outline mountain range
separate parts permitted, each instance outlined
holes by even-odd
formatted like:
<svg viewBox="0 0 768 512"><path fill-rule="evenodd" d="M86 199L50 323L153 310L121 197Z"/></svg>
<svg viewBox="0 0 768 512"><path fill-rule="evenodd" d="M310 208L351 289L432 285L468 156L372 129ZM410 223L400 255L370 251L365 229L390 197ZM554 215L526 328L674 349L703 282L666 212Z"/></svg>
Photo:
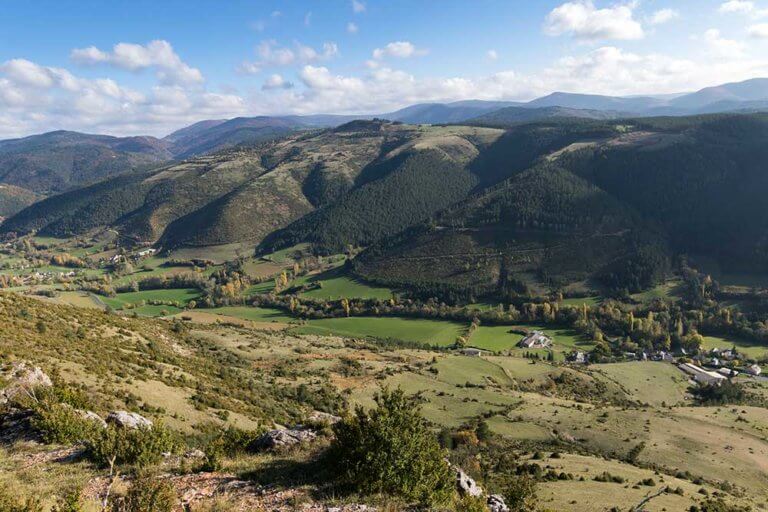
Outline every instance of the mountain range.
<svg viewBox="0 0 768 512"><path fill-rule="evenodd" d="M768 109L768 79L754 79L702 89L694 93L664 96L622 97L562 93L558 92L528 102L482 101L476 100L447 103L429 103L413 105L393 112L371 115L350 115L264 116L202 121L176 131L161 139L149 136L117 137L58 131L16 139L0 141L0 182L25 189L31 194L49 195L86 185L123 172L156 166L164 162L189 158L244 144L256 144L278 138L294 132L338 126L352 120L381 118L408 124L466 124L490 126L502 126L559 118L617 119L622 117L675 116L722 112L754 112Z"/></svg>

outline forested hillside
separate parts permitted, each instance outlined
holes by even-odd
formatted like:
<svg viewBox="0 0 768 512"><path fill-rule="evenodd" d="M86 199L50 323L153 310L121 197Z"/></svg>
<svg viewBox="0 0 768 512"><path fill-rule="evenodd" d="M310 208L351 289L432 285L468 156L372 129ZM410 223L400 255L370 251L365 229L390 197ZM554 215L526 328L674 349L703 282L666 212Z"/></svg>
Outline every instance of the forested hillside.
<svg viewBox="0 0 768 512"><path fill-rule="evenodd" d="M768 192L767 159L768 115L720 115L694 117L615 120L554 120L525 124L514 123L505 130L475 126L413 126L379 120L356 120L337 128L294 134L255 146L235 148L154 170L130 173L41 201L11 217L0 228L5 233L69 236L100 228L116 229L124 239L167 248L248 243L260 254L308 242L317 253L330 254L350 249L367 249L354 263L355 271L363 278L394 286L410 285L462 295L526 295L551 290L600 286L620 294L648 288L662 278L679 255L710 258L723 268L768 271L768 215L760 200Z"/></svg>

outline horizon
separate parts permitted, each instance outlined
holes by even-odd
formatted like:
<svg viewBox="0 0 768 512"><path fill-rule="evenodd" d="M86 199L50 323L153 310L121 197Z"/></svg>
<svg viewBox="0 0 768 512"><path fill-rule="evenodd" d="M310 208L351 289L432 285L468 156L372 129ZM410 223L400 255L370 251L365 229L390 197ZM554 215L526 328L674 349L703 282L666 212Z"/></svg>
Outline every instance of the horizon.
<svg viewBox="0 0 768 512"><path fill-rule="evenodd" d="M63 5L51 1L8 7L0 25L0 138L5 139L58 130L124 135L163 135L202 120L241 117L326 114L375 115L420 103L446 103L469 100L526 101L557 92L631 97L669 95L768 75L768 22L768 10L759 2L739 0L613 2L584 0L539 2L534 5L492 1L480 7L457 1L419 4L354 0L333 3L264 1L255 3L168 2L158 6L143 0L128 6L85 2Z"/></svg>

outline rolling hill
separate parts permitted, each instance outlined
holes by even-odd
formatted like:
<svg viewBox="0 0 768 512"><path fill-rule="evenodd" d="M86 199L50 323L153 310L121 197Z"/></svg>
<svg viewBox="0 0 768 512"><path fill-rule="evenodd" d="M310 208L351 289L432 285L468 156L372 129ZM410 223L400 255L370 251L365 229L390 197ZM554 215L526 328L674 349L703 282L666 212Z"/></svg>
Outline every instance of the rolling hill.
<svg viewBox="0 0 768 512"><path fill-rule="evenodd" d="M0 220L5 217L11 216L21 210L35 202L39 197L33 192L23 188L11 185L4 184L0 184Z"/></svg>
<svg viewBox="0 0 768 512"><path fill-rule="evenodd" d="M44 194L61 192L130 170L145 168L173 158L162 141L152 137L114 137L63 131L56 131L24 138L0 141L0 182L25 188L34 192Z"/></svg>
<svg viewBox="0 0 768 512"><path fill-rule="evenodd" d="M513 123L506 129L471 126L416 126L379 120L356 120L332 129L298 132L254 146L238 147L148 171L133 172L40 201L5 221L0 232L69 236L105 228L117 230L125 240L154 243L163 249L245 243L264 253L310 242L318 253L332 254L354 247L366 249L352 264L359 277L394 287L407 285L462 294L513 296L595 282L614 290L638 291L661 280L676 255L701 255L715 260L724 268L768 271L768 214L759 207L768 187L763 165L767 158L768 114L720 114L682 118L591 119L553 118L533 123Z"/></svg>

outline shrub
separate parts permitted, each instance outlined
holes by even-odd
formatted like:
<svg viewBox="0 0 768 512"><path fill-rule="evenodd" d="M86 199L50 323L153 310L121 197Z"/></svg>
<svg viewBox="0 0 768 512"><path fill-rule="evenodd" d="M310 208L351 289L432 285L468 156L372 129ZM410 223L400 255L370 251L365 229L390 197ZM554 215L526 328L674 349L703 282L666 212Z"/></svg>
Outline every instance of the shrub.
<svg viewBox="0 0 768 512"><path fill-rule="evenodd" d="M96 463L106 466L114 459L114 463L118 465L126 464L136 466L140 468L149 466L160 462L163 452L177 452L181 445L177 437L169 430L160 424L156 424L151 428L128 429L111 425L99 432L88 444L89 457Z"/></svg>
<svg viewBox="0 0 768 512"><path fill-rule="evenodd" d="M177 495L172 485L168 482L163 480L159 480L156 476L149 473L141 473L134 480L127 494L124 498L115 500L112 506L112 512L172 512L177 502Z"/></svg>
<svg viewBox="0 0 768 512"><path fill-rule="evenodd" d="M510 512L527 512L536 509L536 484L534 480L527 475L517 475L507 474L502 477L500 485L501 491Z"/></svg>
<svg viewBox="0 0 768 512"><path fill-rule="evenodd" d="M43 402L35 410L35 416L32 422L34 428L40 431L45 442L67 444L78 442L84 442L94 438L102 427L95 422L84 418L75 409L65 404Z"/></svg>
<svg viewBox="0 0 768 512"><path fill-rule="evenodd" d="M354 414L347 417L334 426L336 437L329 451L330 468L338 473L339 484L365 494L387 494L424 505L429 505L447 502L453 495L453 480L443 450L421 416L417 405L399 389L391 392L385 388L375 398L377 407L369 412L358 405Z"/></svg>
<svg viewBox="0 0 768 512"><path fill-rule="evenodd" d="M84 508L81 498L81 493L79 489L70 492L58 500L56 505L52 506L51 512L83 512Z"/></svg>
<svg viewBox="0 0 768 512"><path fill-rule="evenodd" d="M475 497L467 495L457 500L454 508L456 512L487 512L488 510L485 499L482 497Z"/></svg>

